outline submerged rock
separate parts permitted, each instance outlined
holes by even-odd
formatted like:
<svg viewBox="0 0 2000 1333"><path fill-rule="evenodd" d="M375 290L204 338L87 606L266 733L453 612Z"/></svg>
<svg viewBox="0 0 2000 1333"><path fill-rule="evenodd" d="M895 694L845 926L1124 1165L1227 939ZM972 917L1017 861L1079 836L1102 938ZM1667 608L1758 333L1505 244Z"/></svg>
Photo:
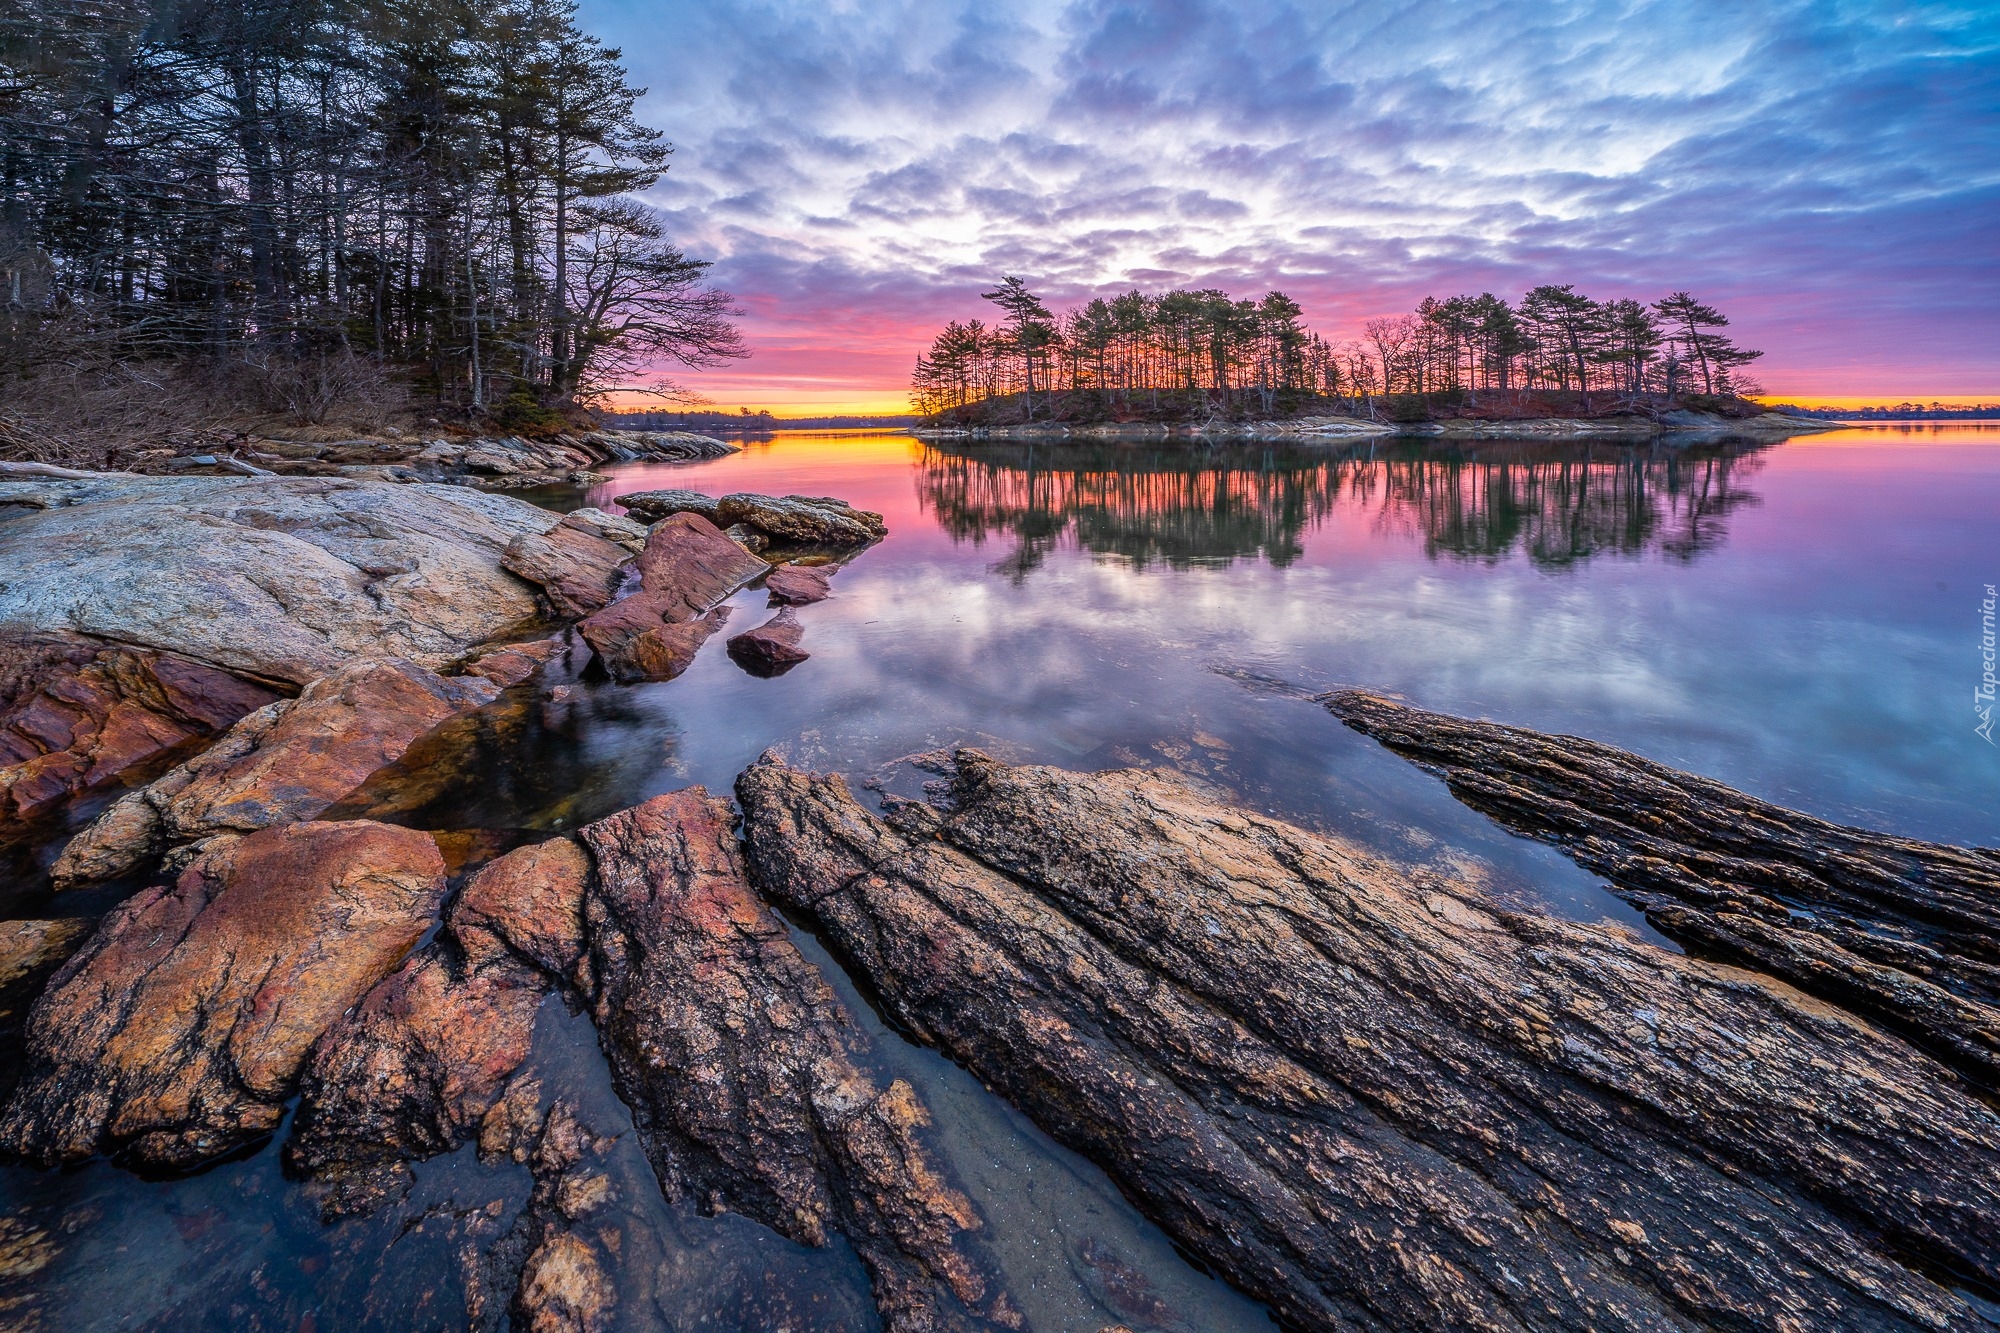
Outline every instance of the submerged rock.
<svg viewBox="0 0 2000 1333"><path fill-rule="evenodd" d="M765 585L771 605L808 605L824 600L830 595L830 580L835 568L831 566L806 566L795 564L785 564L774 569L767 577Z"/></svg>
<svg viewBox="0 0 2000 1333"><path fill-rule="evenodd" d="M715 498L688 489L630 493L617 499L628 512L645 521L656 521L681 513L695 513L722 528L740 524L757 531L771 541L797 546L843 548L867 545L886 536L886 525L881 514L857 509L838 497L774 496L739 492Z"/></svg>
<svg viewBox="0 0 2000 1333"><path fill-rule="evenodd" d="M768 565L729 539L710 522L692 513L666 519L651 530L638 561L639 589L588 618L577 627L614 679L623 682L670 678L686 668L696 648L721 625L723 617L707 614L738 588L766 571Z"/></svg>
<svg viewBox="0 0 2000 1333"><path fill-rule="evenodd" d="M494 700L499 686L478 676L446 678L413 663L395 659L360 660L308 686L296 699L273 703L244 718L211 748L114 804L67 845L51 873L57 888L70 888L140 871L170 847L222 833L240 833L319 816L355 790L371 775L397 760L415 741L446 720Z"/></svg>
<svg viewBox="0 0 2000 1333"><path fill-rule="evenodd" d="M281 697L268 688L183 656L98 642L68 633L0 634L0 818L32 819L56 812L76 796L102 788L228 728L246 714Z"/></svg>
<svg viewBox="0 0 2000 1333"><path fill-rule="evenodd" d="M1988 1285L2000 1277L2000 1119L1928 1056L1776 981L1665 952L1611 929L1505 909L1464 883L1382 862L1344 843L1216 802L1175 776L1134 771L1089 775L1007 766L961 751L951 813L909 804L885 822L858 804L838 778L814 777L768 757L739 778L750 868L763 891L812 916L898 1021L1004 1094L1057 1139L1097 1161L1179 1243L1298 1327L1645 1328L1695 1325L1971 1328L1978 1318L1940 1273Z"/></svg>
<svg viewBox="0 0 2000 1333"><path fill-rule="evenodd" d="M796 950L779 919L748 888L727 805L694 788L663 796L580 830L598 869L586 908L596 990L591 1009L621 1097L631 1107L645 1149L667 1194L708 1212L737 1211L804 1245L821 1246L843 1232L871 1273L877 1303L890 1330L1017 1326L969 1241L981 1222L969 1201L941 1176L921 1140L927 1117L913 1090L900 1080L881 1088L857 1063L865 1044L818 970Z"/></svg>
<svg viewBox="0 0 2000 1333"><path fill-rule="evenodd" d="M220 842L197 858L174 884L147 889L112 911L32 1009L27 1029L28 1070L0 1124L0 1147L36 1163L55 1164L121 1149L137 1162L171 1168L197 1165L277 1127L310 1048L324 1030L399 963L432 921L445 890L442 860L428 835L377 823L299 824Z"/></svg>
<svg viewBox="0 0 2000 1333"><path fill-rule="evenodd" d="M803 626L790 606L786 606L763 625L732 637L726 645L731 658L752 674L766 677L779 675L811 656L798 645L803 635Z"/></svg>
<svg viewBox="0 0 2000 1333"><path fill-rule="evenodd" d="M1896 1027L1991 1091L2000 1091L2000 852L1940 845L1829 823L1604 744L1421 710L1363 690L1325 695L1325 706L1349 725L1442 777L1455 796L1516 832L1553 843L1645 912L1651 925L1692 950L1767 971L1817 996Z"/></svg>

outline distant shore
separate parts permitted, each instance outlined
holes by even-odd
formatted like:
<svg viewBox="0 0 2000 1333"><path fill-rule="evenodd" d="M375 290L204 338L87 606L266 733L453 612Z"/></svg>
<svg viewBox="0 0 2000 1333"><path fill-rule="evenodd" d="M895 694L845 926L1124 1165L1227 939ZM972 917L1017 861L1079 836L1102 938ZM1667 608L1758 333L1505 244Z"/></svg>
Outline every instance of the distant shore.
<svg viewBox="0 0 2000 1333"><path fill-rule="evenodd" d="M923 439L1061 440L1146 440L1296 437L1306 439L1344 439L1380 436L1412 436L1451 439L1594 439L1634 441L1671 437L1707 438L1736 435L1770 438L1840 429L1844 423L1773 412L1740 419L1691 411L1675 411L1658 420L1643 417L1488 419L1467 418L1403 423L1380 422L1351 417L1306 417L1267 421L1196 423L1102 423L1074 425L1059 422L980 426L916 426L910 432Z"/></svg>

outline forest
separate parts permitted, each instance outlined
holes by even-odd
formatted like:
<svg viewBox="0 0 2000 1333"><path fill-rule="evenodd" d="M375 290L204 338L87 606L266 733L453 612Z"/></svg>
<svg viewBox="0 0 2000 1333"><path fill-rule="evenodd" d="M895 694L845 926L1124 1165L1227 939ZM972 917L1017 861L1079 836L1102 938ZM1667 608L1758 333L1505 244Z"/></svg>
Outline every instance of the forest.
<svg viewBox="0 0 2000 1333"><path fill-rule="evenodd" d="M1253 414L1282 415L1323 408L1372 413L1383 399L1402 409L1440 399L1461 403L1496 390L1574 395L1589 412L1648 397L1727 396L1759 392L1745 371L1762 353L1740 347L1725 333L1728 317L1684 291L1647 303L1628 298L1597 302L1569 285L1538 285L1514 304L1488 293L1424 299L1411 315L1367 321L1361 338L1333 342L1305 327L1302 307L1280 291L1245 300L1211 288L1099 298L1058 315L1018 277L1009 277L981 297L996 306L991 320L951 321L917 360L910 391L913 410L928 418L966 422Z"/></svg>
<svg viewBox="0 0 2000 1333"><path fill-rule="evenodd" d="M21 393L51 393L86 371L85 392L122 380L163 389L189 367L307 421L392 379L442 410L531 414L625 390L662 388L661 366L707 367L743 354L730 297L706 282L707 264L674 246L657 215L633 197L666 171L672 145L640 121L621 55L580 30L572 0L11 0L0 20L0 369Z"/></svg>

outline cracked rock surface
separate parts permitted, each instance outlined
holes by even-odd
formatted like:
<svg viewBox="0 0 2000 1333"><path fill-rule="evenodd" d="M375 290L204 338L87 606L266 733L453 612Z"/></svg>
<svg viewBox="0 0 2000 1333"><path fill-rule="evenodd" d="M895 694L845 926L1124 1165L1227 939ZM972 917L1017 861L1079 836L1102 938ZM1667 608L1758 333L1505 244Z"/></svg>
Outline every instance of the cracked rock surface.
<svg viewBox="0 0 2000 1333"><path fill-rule="evenodd" d="M1058 1139L1104 1166L1136 1203L1192 1253L1298 1326L1381 1328L1978 1328L1984 1322L1953 1289L1954 1273L1989 1286L2000 1276L2000 1118L1925 1053L1779 981L1661 951L1617 930L1504 909L1472 887L1219 802L1175 775L1010 767L962 750L949 813L907 804L886 821L856 802L840 778L811 775L769 756L739 778L750 870L761 890L815 919L899 1023L962 1063Z"/></svg>

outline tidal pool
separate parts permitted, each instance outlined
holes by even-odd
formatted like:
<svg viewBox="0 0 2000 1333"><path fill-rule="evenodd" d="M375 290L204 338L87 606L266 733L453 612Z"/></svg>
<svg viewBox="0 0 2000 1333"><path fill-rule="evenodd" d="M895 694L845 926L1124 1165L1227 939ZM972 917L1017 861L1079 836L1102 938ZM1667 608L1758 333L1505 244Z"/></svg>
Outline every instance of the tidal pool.
<svg viewBox="0 0 2000 1333"><path fill-rule="evenodd" d="M1005 758L1090 769L1141 763L1182 769L1256 806L1411 860L1448 860L1509 898L1651 934L1638 915L1553 850L1509 836L1453 800L1435 780L1331 719L1309 696L1341 684L1387 689L1423 706L1600 739L1827 818L1953 843L2000 844L2000 751L1975 732L1981 601L2000 574L2000 428L1925 426L1854 429L1773 444L1363 443L933 444L894 434L784 435L710 464L620 467L602 487L534 498L563 509L661 487L835 495L886 515L891 535L839 570L831 600L799 610L811 659L776 679L746 675L713 639L677 681L625 688L584 675L561 700L528 699L442 734L351 801L351 809L426 828L541 837L693 782L720 793L764 749L911 795L924 776L898 759L945 746L975 744ZM411 1198L374 1218L325 1229L268 1146L187 1179L149 1182L102 1161L63 1173L0 1170L0 1314L52 1328L464 1328L468 1300L499 1328L483 1259L528 1191L526 1172L461 1153L421 1165ZM981 1209L1017 1305L1040 1330L1268 1329L1263 1311L1188 1265L1094 1167L1061 1150L957 1067L891 1032L817 941L797 933L874 1036L882 1072L912 1080L931 1107L937 1150ZM663 1202L604 1077L589 1025L553 1001L543 1010L535 1062L579 1089L580 1113L620 1143L608 1160L625 1247L619 1321L632 1329L868 1328L875 1320L860 1265L843 1247L810 1252L739 1218L704 1219ZM771 614L752 590L733 599L732 633Z"/></svg>

